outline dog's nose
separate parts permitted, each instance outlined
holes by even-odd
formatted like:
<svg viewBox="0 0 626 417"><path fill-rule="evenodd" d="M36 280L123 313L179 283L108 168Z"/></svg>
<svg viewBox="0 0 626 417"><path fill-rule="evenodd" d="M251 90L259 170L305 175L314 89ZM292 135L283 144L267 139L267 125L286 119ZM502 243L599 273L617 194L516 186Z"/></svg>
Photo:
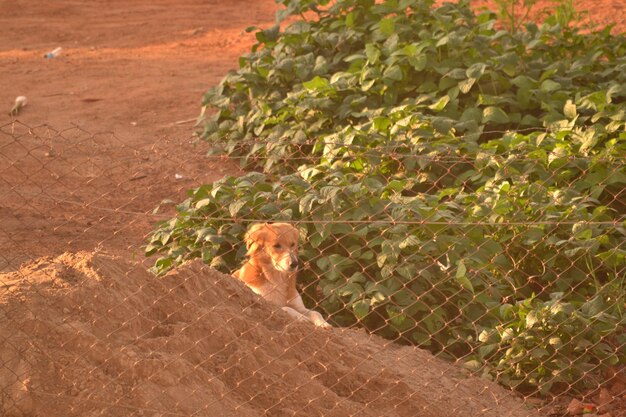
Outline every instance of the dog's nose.
<svg viewBox="0 0 626 417"><path fill-rule="evenodd" d="M291 259L290 268L292 269L296 269L298 266L298 262L297 258L293 258Z"/></svg>

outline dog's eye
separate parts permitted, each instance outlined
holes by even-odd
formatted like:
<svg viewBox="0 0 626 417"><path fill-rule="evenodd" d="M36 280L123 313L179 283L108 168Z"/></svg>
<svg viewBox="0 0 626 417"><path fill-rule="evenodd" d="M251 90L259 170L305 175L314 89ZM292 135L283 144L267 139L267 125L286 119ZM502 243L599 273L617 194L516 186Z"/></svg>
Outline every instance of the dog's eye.
<svg viewBox="0 0 626 417"><path fill-rule="evenodd" d="M273 245L273 248L277 249L281 249L281 244L277 244Z"/></svg>
<svg viewBox="0 0 626 417"><path fill-rule="evenodd" d="M296 247L295 246L295 243L291 243L290 246L292 248Z"/></svg>

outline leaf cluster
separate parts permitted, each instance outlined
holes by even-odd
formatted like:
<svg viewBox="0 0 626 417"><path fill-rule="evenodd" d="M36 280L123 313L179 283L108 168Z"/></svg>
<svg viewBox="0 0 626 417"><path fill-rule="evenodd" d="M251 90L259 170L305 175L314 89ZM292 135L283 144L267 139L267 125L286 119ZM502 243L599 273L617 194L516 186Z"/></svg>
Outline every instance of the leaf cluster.
<svg viewBox="0 0 626 417"><path fill-rule="evenodd" d="M193 189L188 199L177 206L177 217L161 224L151 237L146 254L161 254L154 267L159 274L188 259L199 257L222 271L232 270L246 254L240 241L249 221L294 221L308 238L302 256L307 266L301 273L306 301L320 306L340 325L359 324L386 337L426 347L439 354L458 359L509 386L535 392L585 386L589 371L623 361L624 279L626 268L626 196L621 193L626 183L626 41L606 30L585 35L551 22L514 33L498 30L493 13L474 14L465 2L433 8L430 0L337 0L327 7L326 2L283 0L276 27L257 31L258 44L240 62L240 68L207 93L204 104L216 111L206 118L202 135L217 151L240 159L250 173ZM280 21L291 13L304 17L281 30Z"/></svg>

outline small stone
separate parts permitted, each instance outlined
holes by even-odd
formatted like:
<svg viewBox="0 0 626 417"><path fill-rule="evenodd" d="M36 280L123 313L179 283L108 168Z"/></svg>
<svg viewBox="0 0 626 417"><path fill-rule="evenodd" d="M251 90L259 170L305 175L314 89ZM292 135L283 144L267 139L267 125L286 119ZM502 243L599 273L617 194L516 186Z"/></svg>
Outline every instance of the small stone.
<svg viewBox="0 0 626 417"><path fill-rule="evenodd" d="M567 408L567 411L568 415L574 416L583 414L584 406L584 404L576 398L572 399Z"/></svg>
<svg viewBox="0 0 626 417"><path fill-rule="evenodd" d="M613 407L612 406L613 397L609 391L605 387L600 390L598 401L598 413L603 414L611 411Z"/></svg>
<svg viewBox="0 0 626 417"><path fill-rule="evenodd" d="M613 384L610 389L610 393L614 396L616 397L622 395L622 393L626 392L626 382L620 380L616 380Z"/></svg>

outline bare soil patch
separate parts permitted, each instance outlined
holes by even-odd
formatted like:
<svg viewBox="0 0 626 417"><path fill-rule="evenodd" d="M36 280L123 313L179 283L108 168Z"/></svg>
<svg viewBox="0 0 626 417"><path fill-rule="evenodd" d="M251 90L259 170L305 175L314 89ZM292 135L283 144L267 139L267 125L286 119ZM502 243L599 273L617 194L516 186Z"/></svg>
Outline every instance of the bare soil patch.
<svg viewBox="0 0 626 417"><path fill-rule="evenodd" d="M305 322L294 322L283 312L263 302L239 282L195 261L158 280L142 267L108 254L79 252L43 258L22 267L19 271L0 275L4 287L0 295L0 340L4 341L0 356L0 414L7 416L141 416L145 415L202 416L408 416L442 417L475 415L499 417L535 415L526 405L496 384L474 377L418 348L401 347L389 341L350 329L321 330Z"/></svg>

